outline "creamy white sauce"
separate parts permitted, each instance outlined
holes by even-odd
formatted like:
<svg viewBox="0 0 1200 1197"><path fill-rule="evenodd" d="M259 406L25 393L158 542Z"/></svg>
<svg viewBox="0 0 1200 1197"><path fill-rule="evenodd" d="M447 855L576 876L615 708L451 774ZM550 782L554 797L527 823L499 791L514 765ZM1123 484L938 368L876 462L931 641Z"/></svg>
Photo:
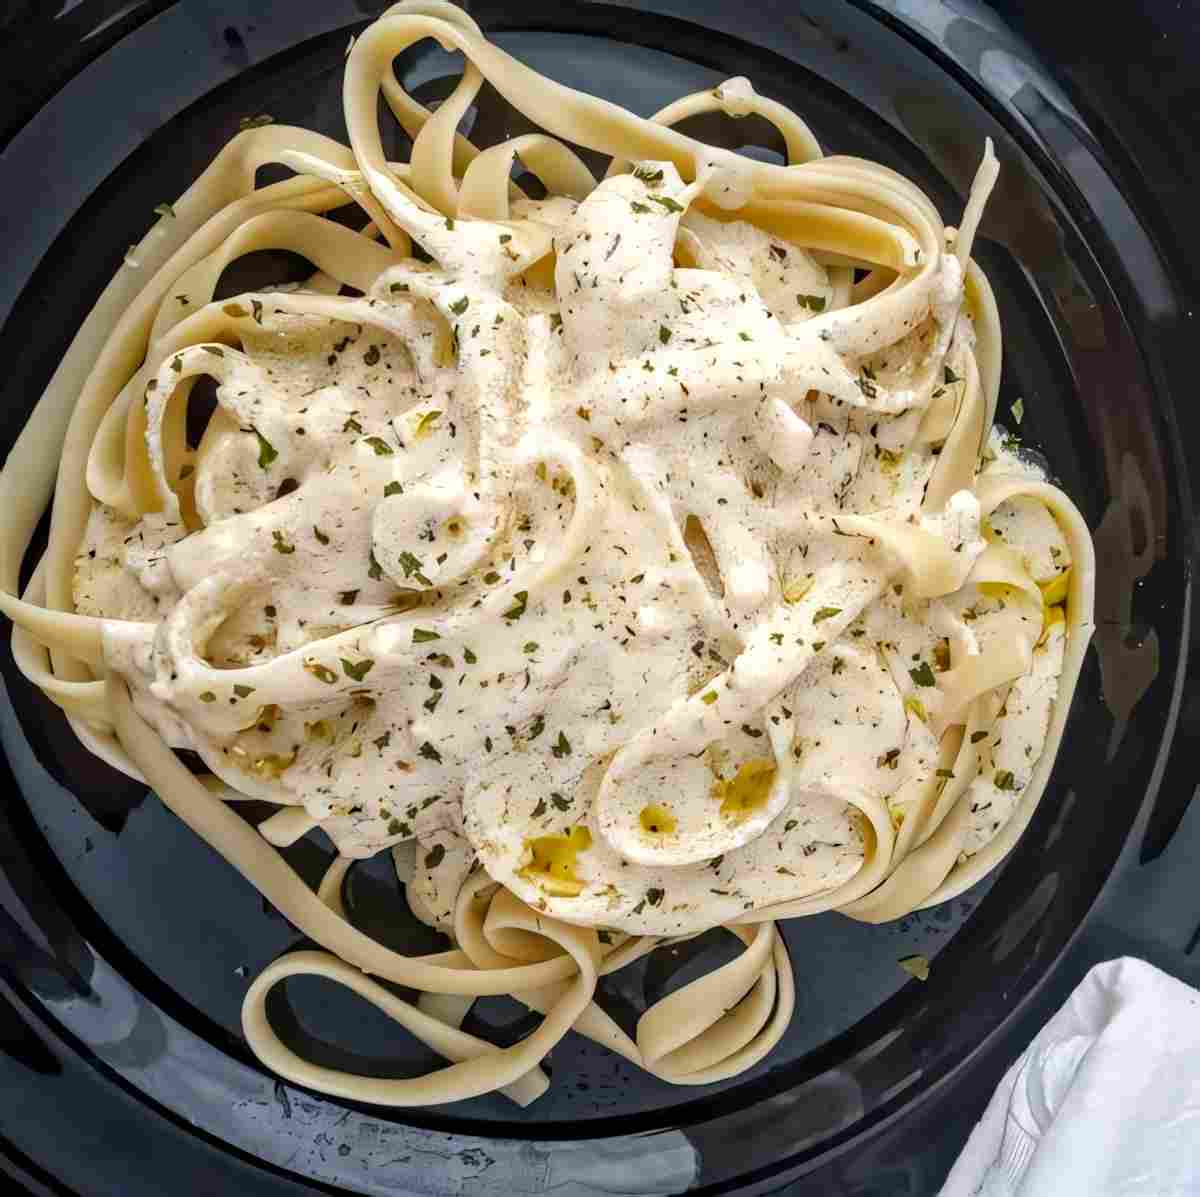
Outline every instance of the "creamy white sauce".
<svg viewBox="0 0 1200 1197"><path fill-rule="evenodd" d="M112 617L105 648L146 718L241 792L306 809L350 857L417 838L414 909L446 927L463 877L476 863L528 901L567 920L659 935L697 930L773 903L823 892L851 878L864 860L859 795L882 799L934 769L942 646L973 652L1026 616L969 586L931 602L907 593L885 551L835 522L858 514L925 531L969 567L984 547L975 498L963 491L935 518L919 515L936 454L914 437L953 334L970 337L957 261L945 256L918 325L856 330L867 353L851 376L821 336L833 290L826 271L805 251L750 226L684 210L691 195L668 164L605 180L581 205L561 200L523 208L555 232L554 286L529 278L500 290L483 266L453 276L412 261L359 300L268 293L238 300L243 348L193 346L165 364L149 402L151 461L190 500L133 524L97 504L77 566L77 609ZM1013 685L972 797L971 853L1002 827L1042 749L1062 658L1061 628L1034 651L1034 672ZM182 378L216 375L221 405L197 453L173 462L153 433L165 398ZM1015 500L990 520L1041 581L1070 564L1057 525L1039 504ZM539 875L533 840L584 828L590 840L572 862L579 893L563 893ZM757 769L769 783L739 810L725 803ZM504 246L505 227L470 221L478 245ZM1027 469L993 441L1005 469Z"/></svg>

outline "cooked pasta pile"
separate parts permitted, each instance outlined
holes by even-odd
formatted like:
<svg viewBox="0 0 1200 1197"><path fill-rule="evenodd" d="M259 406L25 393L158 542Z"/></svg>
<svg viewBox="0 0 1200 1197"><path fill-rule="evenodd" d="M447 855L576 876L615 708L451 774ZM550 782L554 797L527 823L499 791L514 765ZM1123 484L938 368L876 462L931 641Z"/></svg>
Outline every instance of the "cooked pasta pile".
<svg viewBox="0 0 1200 1197"><path fill-rule="evenodd" d="M1021 835L1047 783L1091 628L1094 561L1079 512L993 429L1002 357L997 305L970 248L998 167L989 144L957 230L907 180L872 162L824 155L802 120L740 79L678 101L648 120L539 76L498 49L453 5L410 0L391 9L352 44L343 84L350 148L306 130L267 124L240 132L129 254L75 339L3 469L3 587L16 658L95 754L140 779L323 950L288 953L253 981L244 1004L245 1035L267 1066L312 1089L385 1105L433 1105L497 1090L526 1105L547 1087L540 1060L571 1028L676 1084L703 1084L738 1074L771 1051L792 1015L794 980L776 921L833 909L875 923L954 897L995 867ZM306 1062L278 1039L265 1014L269 989L297 972L332 977L374 1003L449 1062L417 1080L357 1077ZM594 1001L598 979L663 945L717 926L743 941L740 956L647 1009L632 1039ZM414 958L383 948L348 922L340 891L352 861L390 848L412 913L451 938L452 950ZM768 165L689 139L672 126L705 111L770 120L787 146L787 166ZM456 91L432 114L398 86L392 59L426 37L465 55ZM313 263L305 283L213 300L226 266L261 249L289 249ZM459 1029L474 998L508 993L545 1017L531 1036L503 1050ZM545 131L478 148L456 131L484 80ZM337 857L314 894L276 850L320 828ZM408 163L386 161L376 120L379 92L413 142ZM51 538L23 596L16 597L20 564L48 501ZM189 403L199 380L214 380L218 406L189 440ZM256 829L232 805L249 797L281 806ZM256 188L255 170L270 162L292 168L288 181ZM533 200L512 181L517 160L546 188ZM598 180L572 146L612 156ZM326 215L352 203L362 210L359 230ZM421 990L412 1005L379 982ZM198 776L176 754L186 748L204 761Z"/></svg>

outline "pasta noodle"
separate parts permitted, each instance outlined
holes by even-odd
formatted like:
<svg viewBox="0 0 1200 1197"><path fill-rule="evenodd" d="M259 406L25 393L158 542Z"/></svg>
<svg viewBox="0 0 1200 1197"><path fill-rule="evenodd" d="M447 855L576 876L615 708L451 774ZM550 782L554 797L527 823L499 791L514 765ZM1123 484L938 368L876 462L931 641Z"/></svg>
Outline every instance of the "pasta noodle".
<svg viewBox="0 0 1200 1197"><path fill-rule="evenodd" d="M989 143L957 233L911 183L875 163L824 155L802 119L739 79L677 101L647 120L541 77L487 41L469 16L441 0L405 0L352 44L343 85L349 144L274 124L240 132L132 251L78 333L1 472L0 609L14 622L14 657L94 753L147 784L320 949L284 954L250 984L242 1017L247 1041L268 1068L320 1092L391 1106L430 1105L497 1091L525 1106L547 1090L543 1057L572 1028L673 1084L710 1084L752 1067L781 1039L794 1007L794 977L776 921L834 909L866 922L893 919L960 893L1001 862L1028 823L1048 779L1092 627L1093 552L1080 512L994 432L1002 342L995 300L970 251L998 166ZM281 1041L266 1016L270 989L293 975L319 975L355 991L448 1061L420 1079L356 1076L306 1061ZM718 926L742 943L736 958L655 1003L628 1036L596 1002L599 979L662 947ZM451 950L412 957L385 948L351 925L340 893L352 861L390 847L413 914L450 937ZM785 142L787 165L769 165L690 139L673 126L698 113L765 117ZM396 55L426 37L465 55L463 79L434 114L404 93L391 70ZM213 300L224 268L263 248L300 253L315 271L303 285ZM503 1050L460 1029L474 999L508 993L543 1017L533 1034ZM457 128L485 81L545 131L477 148ZM315 894L276 850L320 828L339 850ZM380 94L414 144L407 164L386 161L376 119ZM187 436L194 385L213 379L218 405L195 444ZM21 596L18 570L48 503L50 541ZM256 830L232 806L248 797L280 805ZM271 162L296 171L288 181L256 188L255 170ZM535 201L511 180L518 160L547 190ZM352 203L364 214L357 231L327 217ZM611 157L598 181L577 150ZM209 772L196 777L175 750L198 752ZM383 981L420 991L415 1003L398 998Z"/></svg>

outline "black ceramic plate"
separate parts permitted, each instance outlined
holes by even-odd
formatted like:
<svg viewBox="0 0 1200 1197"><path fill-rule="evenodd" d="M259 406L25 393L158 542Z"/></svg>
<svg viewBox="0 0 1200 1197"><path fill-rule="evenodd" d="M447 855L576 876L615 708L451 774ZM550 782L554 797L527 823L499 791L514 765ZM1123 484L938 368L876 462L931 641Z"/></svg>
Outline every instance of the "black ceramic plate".
<svg viewBox="0 0 1200 1197"><path fill-rule="evenodd" d="M1038 815L1004 867L961 899L883 928L826 915L784 925L800 993L787 1037L763 1064L731 1081L697 1090L667 1086L573 1035L551 1053L552 1089L526 1112L497 1097L395 1114L333 1101L281 1084L258 1067L240 1035L239 1006L251 976L302 939L248 884L138 785L94 761L4 653L0 737L13 782L0 813L0 1053L4 1133L77 1192L174 1192L163 1166L179 1170L181 1191L423 1193L543 1193L663 1193L777 1183L934 1099L1038 987L1090 907L1133 829L1150 816L1158 770L1168 757L1187 635L1187 490L1160 329L1179 316L1175 283L1146 226L1145 206L1122 191L1084 116L990 11L970 5L923 4L920 23L897 14L913 5L810 1L753 10L680 1L642 4L474 3L469 10L500 45L545 74L649 114L673 98L739 74L804 114L826 149L874 158L918 181L952 222L989 135L1004 167L976 251L999 296L1006 346L1000 420L1023 398L1022 439L1045 459L1097 532L1099 634L1080 683L1062 752ZM25 229L10 269L0 442L10 445L81 318L162 201L180 193L238 127L239 118L260 113L344 138L339 84L347 40L380 5L259 2L171 5L131 29L81 73L9 145L0 179L28 205L30 178L42 181L43 203L9 215ZM323 982L301 978L282 988L273 1014L289 1039L315 1058L379 1075L416 1075L435 1059L364 1003ZM357 922L390 945L423 952L437 941L409 917L390 869L383 859L354 868L347 894ZM705 938L615 975L605 1003L628 1018L720 957L721 941ZM444 96L459 74L456 59L425 45L397 62L402 82L426 101ZM468 1028L509 1043L531 1025L516 1002L480 1001ZM691 131L761 156L779 153L764 125L707 120ZM496 95L483 93L471 135L484 145L528 127ZM222 281L230 294L296 268L282 255L258 255ZM315 836L287 852L314 883L332 852ZM933 960L929 983L915 983L895 962L917 952Z"/></svg>

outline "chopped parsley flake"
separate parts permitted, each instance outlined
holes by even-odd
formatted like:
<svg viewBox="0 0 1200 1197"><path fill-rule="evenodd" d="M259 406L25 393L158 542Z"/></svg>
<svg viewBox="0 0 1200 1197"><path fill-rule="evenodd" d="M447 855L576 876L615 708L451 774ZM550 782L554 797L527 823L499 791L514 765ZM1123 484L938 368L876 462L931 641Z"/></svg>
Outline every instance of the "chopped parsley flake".
<svg viewBox="0 0 1200 1197"><path fill-rule="evenodd" d="M511 622L522 617L526 613L528 597L528 592L523 590L516 592L514 604L507 610L503 614L503 618Z"/></svg>
<svg viewBox="0 0 1200 1197"><path fill-rule="evenodd" d="M425 411L418 420L415 429L415 436L419 437L423 436L436 427L439 420L443 413L439 410Z"/></svg>
<svg viewBox="0 0 1200 1197"><path fill-rule="evenodd" d="M268 469L278 456L278 452L268 440L258 430L254 429L259 445L258 465L262 469Z"/></svg>
<svg viewBox="0 0 1200 1197"><path fill-rule="evenodd" d="M909 670L910 675L915 685L923 687L933 687L936 683L932 668L927 662L922 661L917 667Z"/></svg>
<svg viewBox="0 0 1200 1197"><path fill-rule="evenodd" d="M684 208L673 199L667 196L653 194L649 194L647 198L663 207L667 212L676 213L683 212Z"/></svg>
<svg viewBox="0 0 1200 1197"><path fill-rule="evenodd" d="M314 660L306 660L304 663L305 670L318 680L326 684L335 684L337 680L337 675L335 671Z"/></svg>
<svg viewBox="0 0 1200 1197"><path fill-rule="evenodd" d="M343 658L339 658L345 674L355 681L363 681L366 675L373 667L375 662L368 658L355 663Z"/></svg>

